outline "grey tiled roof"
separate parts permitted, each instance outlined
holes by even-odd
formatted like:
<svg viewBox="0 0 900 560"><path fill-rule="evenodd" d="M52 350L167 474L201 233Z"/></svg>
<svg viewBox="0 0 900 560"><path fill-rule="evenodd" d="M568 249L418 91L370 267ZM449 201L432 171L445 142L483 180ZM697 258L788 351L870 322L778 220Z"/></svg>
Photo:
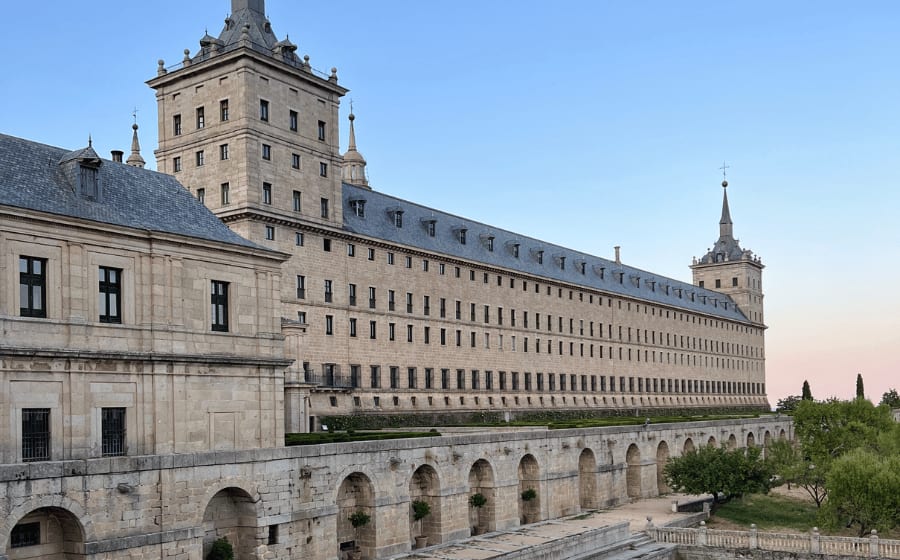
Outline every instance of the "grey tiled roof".
<svg viewBox="0 0 900 560"><path fill-rule="evenodd" d="M171 176L98 158L91 148L70 151L6 135L0 134L0 205L9 206L139 229L176 234L202 239L256 248L262 248L233 232ZM83 158L100 160L99 173L100 195L96 201L89 200L77 194L77 160Z"/></svg>
<svg viewBox="0 0 900 560"><path fill-rule="evenodd" d="M364 188L343 184L344 229L378 239L524 273L697 312L745 323L750 323L729 296L612 261L549 243L443 212ZM365 217L359 217L352 211L351 200L365 199ZM397 209L402 211L402 228L396 227L392 218ZM427 235L426 222L435 220L435 237ZM466 229L466 245L461 244L458 239L459 229ZM519 257L514 257L512 244L519 244ZM493 251L489 251L487 238L493 235ZM543 250L543 264L538 262L537 251ZM564 257L565 269L560 265ZM584 275L580 270L584 263Z"/></svg>

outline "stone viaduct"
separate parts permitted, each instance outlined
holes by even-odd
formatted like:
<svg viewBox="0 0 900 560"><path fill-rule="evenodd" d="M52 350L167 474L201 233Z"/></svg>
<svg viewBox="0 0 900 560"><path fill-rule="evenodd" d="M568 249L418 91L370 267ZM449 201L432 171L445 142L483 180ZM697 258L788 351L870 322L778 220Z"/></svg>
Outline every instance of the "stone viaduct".
<svg viewBox="0 0 900 560"><path fill-rule="evenodd" d="M107 458L0 466L0 516L0 560L32 558L107 560L112 558L201 560L215 539L224 535L234 544L237 558L302 558L327 560L344 557L354 543L361 548L363 558L374 559L409 551L415 535L427 535L430 544L467 537L474 533L513 528L521 524L609 506L667 492L661 472L666 460L697 446L712 444L736 447L764 445L773 438L792 437L790 418L767 416L754 419L563 430L533 429L447 434L440 437L237 451ZM13 527L34 520L44 523L50 542L39 547L15 548L9 545ZM413 523L410 504L414 499L429 502L431 512L418 527ZM360 510L369 515L370 523L354 530L347 517ZM487 499L483 508L470 507L470 497L479 493ZM532 488L536 497L524 502L522 492Z"/></svg>

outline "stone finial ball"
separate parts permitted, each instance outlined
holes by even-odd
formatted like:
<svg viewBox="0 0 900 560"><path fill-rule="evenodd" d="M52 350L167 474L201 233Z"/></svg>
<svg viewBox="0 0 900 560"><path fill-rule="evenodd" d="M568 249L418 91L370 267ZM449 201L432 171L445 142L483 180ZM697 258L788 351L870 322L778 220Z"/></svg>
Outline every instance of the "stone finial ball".
<svg viewBox="0 0 900 560"><path fill-rule="evenodd" d="M722 185L723 189L724 188L728 186L728 184L727 180L723 180Z"/></svg>
<svg viewBox="0 0 900 560"><path fill-rule="evenodd" d="M159 59L158 62L158 64L160 67L164 66L165 63L163 59Z"/></svg>

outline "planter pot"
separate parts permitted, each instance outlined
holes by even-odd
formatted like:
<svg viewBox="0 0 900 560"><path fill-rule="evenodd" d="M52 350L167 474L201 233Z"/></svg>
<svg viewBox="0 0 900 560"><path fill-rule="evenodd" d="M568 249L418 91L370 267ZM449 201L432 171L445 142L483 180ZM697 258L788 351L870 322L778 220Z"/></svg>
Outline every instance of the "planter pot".
<svg viewBox="0 0 900 560"><path fill-rule="evenodd" d="M486 533L486 529L480 526L475 526L473 527L472 528L472 535L475 536L482 535L482 534Z"/></svg>
<svg viewBox="0 0 900 560"><path fill-rule="evenodd" d="M415 539L415 549L419 549L424 548L429 545L428 544L428 537L426 536L416 536Z"/></svg>
<svg viewBox="0 0 900 560"><path fill-rule="evenodd" d="M537 522L538 520L538 515L536 514L525 514L524 516L525 524L532 524Z"/></svg>

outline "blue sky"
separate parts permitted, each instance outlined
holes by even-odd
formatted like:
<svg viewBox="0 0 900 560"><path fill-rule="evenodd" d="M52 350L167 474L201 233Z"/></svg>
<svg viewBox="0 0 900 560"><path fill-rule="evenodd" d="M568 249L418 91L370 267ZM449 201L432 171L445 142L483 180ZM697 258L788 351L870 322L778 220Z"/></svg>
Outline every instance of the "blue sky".
<svg viewBox="0 0 900 560"><path fill-rule="evenodd" d="M893 2L601 2L349 1L340 3L267 0L267 10L277 36L287 35L320 71L336 66L340 80L354 102L359 150L367 157L371 183L378 190L608 258L620 244L625 263L679 279L690 280L689 263L715 241L720 210L722 160L729 164L729 195L736 236L763 258L768 330L767 364L770 401L799 392L803 379L809 379L815 397L852 396L857 371L863 374L869 396L877 401L888 387L900 387L900 291L896 286L900 240L897 155L900 151L900 80L895 66L900 46L900 4ZM154 168L156 102L145 81L155 76L157 58L175 65L188 47L194 53L205 30L217 36L230 9L229 0L128 2L96 1L87 4L52 0L38 3L14 2L5 6L6 26L0 40L5 69L0 75L0 132L71 148L84 146L90 133L98 153L129 148L133 109L137 106L143 155Z"/></svg>

